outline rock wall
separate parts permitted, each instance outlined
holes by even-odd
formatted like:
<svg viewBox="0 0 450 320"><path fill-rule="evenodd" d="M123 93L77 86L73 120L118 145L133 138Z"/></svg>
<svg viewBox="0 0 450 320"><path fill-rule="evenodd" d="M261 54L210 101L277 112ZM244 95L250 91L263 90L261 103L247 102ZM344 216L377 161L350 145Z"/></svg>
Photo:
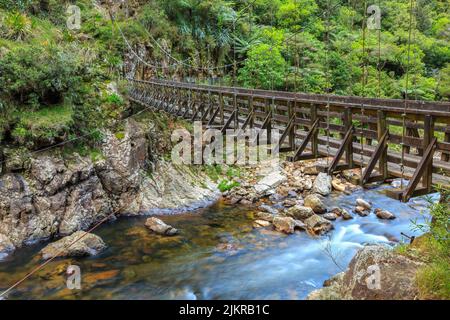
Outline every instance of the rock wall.
<svg viewBox="0 0 450 320"><path fill-rule="evenodd" d="M103 160L93 162L89 157L82 157L77 154L63 157L53 154L37 154L31 158L30 168L21 173L8 173L0 176L0 258L27 243L49 238L59 235L68 235L79 230L84 230L114 212L118 215L138 215L178 209L184 210L201 206L218 198L219 194L214 185L207 177L195 175L186 167L176 167L164 161L152 163L148 159L155 156L150 153L151 138L157 136L148 127L130 119L126 124L123 136L107 132L101 146Z"/></svg>

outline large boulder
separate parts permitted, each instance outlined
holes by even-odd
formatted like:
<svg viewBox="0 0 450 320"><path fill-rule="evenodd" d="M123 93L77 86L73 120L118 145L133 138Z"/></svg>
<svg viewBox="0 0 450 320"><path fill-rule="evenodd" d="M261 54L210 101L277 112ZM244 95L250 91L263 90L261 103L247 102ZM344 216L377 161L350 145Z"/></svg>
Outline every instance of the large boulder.
<svg viewBox="0 0 450 320"><path fill-rule="evenodd" d="M152 218L147 219L145 223L145 226L152 231L160 235L172 236L177 234L178 230L171 226L166 224L161 220L155 217L150 217Z"/></svg>
<svg viewBox="0 0 450 320"><path fill-rule="evenodd" d="M276 230L287 234L292 234L297 230L303 230L305 229L305 225L300 221L294 219L290 217L276 216L273 220L273 224Z"/></svg>
<svg viewBox="0 0 450 320"><path fill-rule="evenodd" d="M314 212L312 208L304 206L296 205L290 208L286 211L286 215L287 215L296 219L303 220L304 220L314 215Z"/></svg>
<svg viewBox="0 0 450 320"><path fill-rule="evenodd" d="M307 227L308 231L316 235L321 235L333 229L333 227L332 223L328 220L316 214L315 214L304 221Z"/></svg>
<svg viewBox="0 0 450 320"><path fill-rule="evenodd" d="M82 231L77 231L71 235L63 238L57 241L46 246L40 253L45 261L46 260L55 257L70 257L91 256L95 255L104 250L106 246L102 239L98 236L93 234Z"/></svg>
<svg viewBox="0 0 450 320"><path fill-rule="evenodd" d="M305 197L304 202L304 206L311 208L315 213L321 214L326 212L326 207L319 196L315 194L312 194Z"/></svg>
<svg viewBox="0 0 450 320"><path fill-rule="evenodd" d="M371 245L363 248L355 255L351 261L347 271L335 281L327 288L316 291L310 294L308 299L326 299L330 298L364 300L413 300L417 298L418 294L418 289L415 280L417 271L423 264L400 254L387 247L379 245Z"/></svg>
<svg viewBox="0 0 450 320"><path fill-rule="evenodd" d="M325 173L320 172L317 176L313 184L312 192L320 194L326 196L330 194L332 190L332 186L331 181L332 183L332 178L328 175Z"/></svg>

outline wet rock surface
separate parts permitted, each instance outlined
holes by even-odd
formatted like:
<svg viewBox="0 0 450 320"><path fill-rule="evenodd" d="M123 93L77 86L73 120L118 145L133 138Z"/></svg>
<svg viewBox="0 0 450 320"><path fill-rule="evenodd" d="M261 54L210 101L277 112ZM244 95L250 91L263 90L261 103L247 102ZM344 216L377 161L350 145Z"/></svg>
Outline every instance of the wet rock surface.
<svg viewBox="0 0 450 320"><path fill-rule="evenodd" d="M387 220L391 220L396 218L394 214L386 210L381 209L377 208L376 210L375 208L375 213L378 218Z"/></svg>
<svg viewBox="0 0 450 320"><path fill-rule="evenodd" d="M275 216L273 220L273 224L276 230L287 234L292 234L297 230L303 230L305 229L305 225L301 221L293 219L294 218L281 216Z"/></svg>
<svg viewBox="0 0 450 320"><path fill-rule="evenodd" d="M351 261L347 271L336 276L326 283L327 287L312 292L307 299L314 300L342 299L361 300L413 300L417 298L418 290L415 281L415 276L418 269L423 263L411 259L397 253L390 248L378 245L371 245L363 248L355 255ZM374 279L375 272L378 278Z"/></svg>
<svg viewBox="0 0 450 320"><path fill-rule="evenodd" d="M26 243L61 235L69 235L79 230L84 230L114 212L118 214L135 215L145 214L153 210L186 210L205 206L216 200L219 196L216 186L203 174L193 174L189 169L172 165L159 160L150 167L151 152L156 135L143 125L133 120L128 120L125 125L123 136L106 131L100 147L102 156L94 162L90 157L82 157L76 153L64 156L42 153L29 158L23 173L6 173L0 176L0 236L3 240L3 252L9 252L11 248L20 248ZM152 170L152 176L148 174Z"/></svg>
<svg viewBox="0 0 450 320"><path fill-rule="evenodd" d="M87 233L83 231L77 231L71 235L63 238L46 246L40 253L42 257L42 259L46 260L55 257L73 257L92 256L96 255L105 249L106 249L106 245L101 238L93 234Z"/></svg>
<svg viewBox="0 0 450 320"><path fill-rule="evenodd" d="M326 219L316 214L312 216L305 220L305 223L307 227L310 232L316 235L321 235L326 233L332 229L333 227L332 223Z"/></svg>
<svg viewBox="0 0 450 320"><path fill-rule="evenodd" d="M147 219L145 223L145 226L149 229L155 233L160 235L173 236L177 234L178 234L178 230L173 227L169 225L168 225L161 220L155 217L150 217L152 218Z"/></svg>

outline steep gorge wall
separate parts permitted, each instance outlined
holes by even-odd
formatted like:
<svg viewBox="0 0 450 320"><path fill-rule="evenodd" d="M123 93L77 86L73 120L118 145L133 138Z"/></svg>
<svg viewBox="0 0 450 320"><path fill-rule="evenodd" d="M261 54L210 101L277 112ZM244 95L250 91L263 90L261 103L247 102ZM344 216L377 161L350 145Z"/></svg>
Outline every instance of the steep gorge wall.
<svg viewBox="0 0 450 320"><path fill-rule="evenodd" d="M102 159L94 162L90 157L82 157L77 154L63 157L52 153L37 154L31 158L29 168L22 173L8 173L0 176L0 258L27 243L61 235L67 235L79 230L84 230L114 212L118 215L137 215L198 207L215 200L218 196L215 185L206 177L195 175L186 167L176 167L168 162L160 161L151 163L149 159L156 157L152 153L152 140L158 133L153 131L147 126L130 119L125 124L123 137L106 131L101 147Z"/></svg>

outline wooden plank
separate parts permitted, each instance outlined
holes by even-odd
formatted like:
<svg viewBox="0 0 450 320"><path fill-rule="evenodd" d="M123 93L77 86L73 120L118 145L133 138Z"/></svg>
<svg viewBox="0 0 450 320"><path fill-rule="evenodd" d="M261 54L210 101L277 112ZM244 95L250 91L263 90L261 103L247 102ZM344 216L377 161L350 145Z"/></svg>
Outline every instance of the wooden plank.
<svg viewBox="0 0 450 320"><path fill-rule="evenodd" d="M302 159L306 159L302 155L306 148L308 144L313 138L316 133L319 120L320 119L316 119L314 123L312 125L304 140L296 151L293 157L290 158L290 161L294 162ZM314 150L316 151L312 151L311 155L315 158L317 158L318 154L318 149ZM312 142L313 147L314 149L314 145Z"/></svg>
<svg viewBox="0 0 450 320"><path fill-rule="evenodd" d="M433 156L436 144L437 139L434 137L431 142L427 148L421 161L407 187L402 196L403 202L407 202L411 197L417 186L420 180L423 175L423 179L427 179L427 184L422 188L427 190L427 193L431 192L432 188L431 183L431 176L432 175L428 176L430 163L432 164Z"/></svg>
<svg viewBox="0 0 450 320"><path fill-rule="evenodd" d="M424 150L429 147L433 140L433 148L435 148L437 140L434 136L434 118L430 115L426 115L424 122L424 129L423 148ZM423 181L423 187L427 188L431 192L432 185L433 159L427 164L424 172Z"/></svg>
<svg viewBox="0 0 450 320"><path fill-rule="evenodd" d="M371 158L367 166L362 175L362 185L366 184L369 180L377 162L380 158L382 154L386 151L387 147L387 141L389 136L389 132L386 130L383 135L379 141L374 153L373 153Z"/></svg>
<svg viewBox="0 0 450 320"><path fill-rule="evenodd" d="M345 150L347 150L348 146L352 142L353 138L354 126L350 127L345 136L342 143L334 157L327 171L328 175L332 175L334 173ZM347 161L346 166L346 168L350 167L350 166Z"/></svg>
<svg viewBox="0 0 450 320"><path fill-rule="evenodd" d="M388 131L387 127L386 114L384 111L380 110L378 112L377 130L378 134L378 141L382 141L383 139L383 134ZM388 177L387 162L387 153L388 149L386 146L381 152L379 159L379 163L378 170L381 176L385 179Z"/></svg>

